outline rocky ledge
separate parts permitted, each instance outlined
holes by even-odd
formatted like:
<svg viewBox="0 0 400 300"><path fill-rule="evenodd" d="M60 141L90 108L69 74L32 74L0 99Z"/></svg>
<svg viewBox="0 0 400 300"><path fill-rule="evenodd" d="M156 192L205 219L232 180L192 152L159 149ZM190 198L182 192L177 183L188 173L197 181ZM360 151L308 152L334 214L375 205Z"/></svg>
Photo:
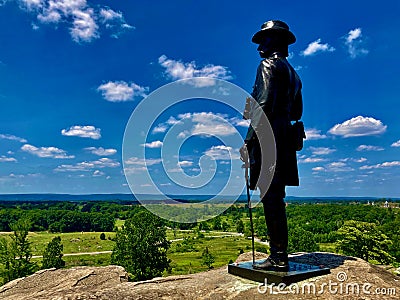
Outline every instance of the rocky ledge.
<svg viewBox="0 0 400 300"><path fill-rule="evenodd" d="M54 269L42 270L28 277L15 280L0 287L0 299L7 300L79 300L99 299L110 300L197 299L330 299L400 299L400 277L395 275L381 267L372 265L361 259L328 253L315 252L293 255L290 259L297 262L321 265L331 268L330 274L313 278L282 289L275 286L261 286L257 283L228 274L227 267L223 267L205 272L194 274L156 278L147 281L135 282L128 282L127 274L123 268L118 266L96 267L78 267L67 269ZM251 260L251 253L245 253L238 257L237 262ZM256 253L256 259L267 257L262 253Z"/></svg>

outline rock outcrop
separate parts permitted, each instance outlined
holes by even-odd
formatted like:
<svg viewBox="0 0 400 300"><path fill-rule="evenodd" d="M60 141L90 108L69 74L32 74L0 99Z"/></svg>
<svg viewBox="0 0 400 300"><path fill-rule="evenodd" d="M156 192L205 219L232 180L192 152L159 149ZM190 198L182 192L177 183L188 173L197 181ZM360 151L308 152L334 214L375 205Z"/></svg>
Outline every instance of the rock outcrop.
<svg viewBox="0 0 400 300"><path fill-rule="evenodd" d="M26 278L18 279L0 287L0 300L52 300L105 299L109 300L198 299L333 299L400 299L400 277L380 267L372 265L360 259L333 254L316 252L293 255L290 260L302 263L308 263L330 267L332 272L327 275L316 277L281 290L274 286L262 286L258 283L236 277L227 273L227 266L201 273L185 275L164 277L140 282L128 282L127 274L123 268L118 266L96 267L77 267L69 269L50 269L40 271ZM251 253L245 253L238 258L237 262L251 260ZM265 257L263 253L257 253L257 259Z"/></svg>

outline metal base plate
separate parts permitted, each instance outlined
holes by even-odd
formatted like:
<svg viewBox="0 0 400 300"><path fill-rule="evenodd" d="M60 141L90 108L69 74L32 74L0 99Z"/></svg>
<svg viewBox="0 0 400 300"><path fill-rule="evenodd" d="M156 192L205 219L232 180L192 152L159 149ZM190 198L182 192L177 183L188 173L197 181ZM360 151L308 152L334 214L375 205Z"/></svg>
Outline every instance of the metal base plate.
<svg viewBox="0 0 400 300"><path fill-rule="evenodd" d="M269 283L283 283L287 285L304 280L310 278L331 273L330 272L330 269L325 267L312 265L293 262L289 261L289 271L287 272L266 271L264 270L253 269L251 260L246 262L234 263L228 265L228 273L234 275L254 281L263 283L267 281ZM261 262L264 260L259 260L255 262Z"/></svg>

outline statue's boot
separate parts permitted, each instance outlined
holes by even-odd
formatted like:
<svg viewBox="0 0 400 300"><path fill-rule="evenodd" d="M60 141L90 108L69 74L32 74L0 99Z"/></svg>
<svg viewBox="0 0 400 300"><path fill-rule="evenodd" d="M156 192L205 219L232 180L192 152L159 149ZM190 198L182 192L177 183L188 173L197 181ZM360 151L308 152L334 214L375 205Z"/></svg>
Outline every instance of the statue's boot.
<svg viewBox="0 0 400 300"><path fill-rule="evenodd" d="M270 249L271 255L263 262L254 264L253 267L259 269L277 271L288 271L289 268L287 251L288 243L288 234L287 219L283 199L278 199L275 201L268 201L264 202L264 210L269 239Z"/></svg>

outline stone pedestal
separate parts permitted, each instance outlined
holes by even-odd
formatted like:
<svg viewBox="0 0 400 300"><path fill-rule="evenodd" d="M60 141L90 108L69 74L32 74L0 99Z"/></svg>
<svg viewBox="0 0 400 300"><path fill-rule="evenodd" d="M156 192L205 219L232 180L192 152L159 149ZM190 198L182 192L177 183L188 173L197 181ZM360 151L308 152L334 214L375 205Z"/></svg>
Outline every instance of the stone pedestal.
<svg viewBox="0 0 400 300"><path fill-rule="evenodd" d="M287 272L266 271L264 270L253 269L252 265L252 261L243 262L237 263L233 263L228 265L228 273L244 278L255 281L263 283L267 281L269 283L277 283L275 284L283 283L287 285L304 280L310 278L331 273L330 272L330 269L322 266L318 266L301 263L293 262L289 260L289 271ZM258 263L264 260L259 260Z"/></svg>

